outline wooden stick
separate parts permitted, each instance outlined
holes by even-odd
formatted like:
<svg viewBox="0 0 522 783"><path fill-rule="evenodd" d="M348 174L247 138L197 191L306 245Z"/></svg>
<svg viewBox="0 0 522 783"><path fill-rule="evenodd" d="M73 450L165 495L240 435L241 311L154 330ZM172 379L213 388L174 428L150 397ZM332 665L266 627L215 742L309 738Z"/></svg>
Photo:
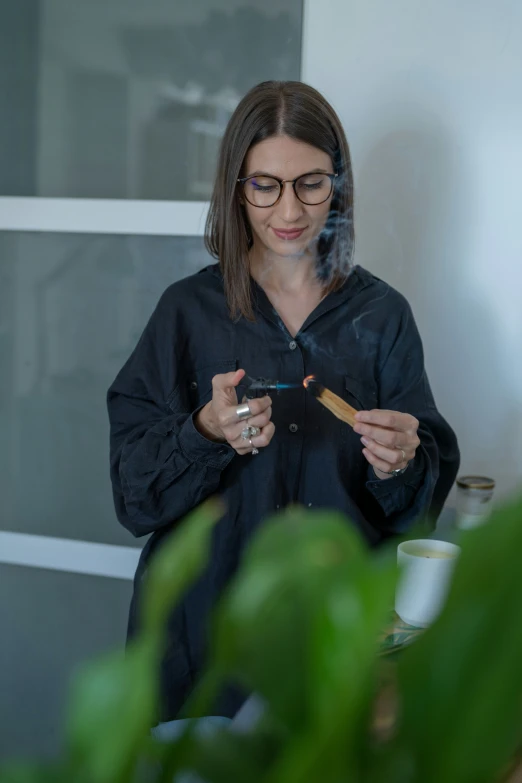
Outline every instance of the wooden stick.
<svg viewBox="0 0 522 783"><path fill-rule="evenodd" d="M305 378L303 385L315 396L318 401L339 419L353 427L355 423L355 415L357 411L340 397L318 382L312 377Z"/></svg>

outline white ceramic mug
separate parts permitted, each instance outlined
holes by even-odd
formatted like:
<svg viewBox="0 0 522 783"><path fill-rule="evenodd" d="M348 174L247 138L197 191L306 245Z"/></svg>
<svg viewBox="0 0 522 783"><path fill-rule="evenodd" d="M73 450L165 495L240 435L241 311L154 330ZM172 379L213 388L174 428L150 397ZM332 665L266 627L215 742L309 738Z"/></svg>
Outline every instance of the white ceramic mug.
<svg viewBox="0 0 522 783"><path fill-rule="evenodd" d="M398 564L401 570L396 593L395 611L405 623L419 627L427 627L434 621L442 609L448 593L454 568L461 550L459 546L448 542L429 539L419 539L401 543L398 547Z"/></svg>

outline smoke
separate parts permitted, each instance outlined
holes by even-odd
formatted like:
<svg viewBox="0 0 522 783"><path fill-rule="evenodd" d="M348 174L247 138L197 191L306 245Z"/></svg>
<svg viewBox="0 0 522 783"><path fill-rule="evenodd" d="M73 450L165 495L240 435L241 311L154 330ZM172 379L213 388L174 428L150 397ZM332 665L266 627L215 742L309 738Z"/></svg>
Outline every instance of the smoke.
<svg viewBox="0 0 522 783"><path fill-rule="evenodd" d="M335 209L330 210L324 226L316 239L314 248L317 260L317 271L320 281L327 282L337 276L348 277L353 268L354 244L353 207L346 212L342 213Z"/></svg>
<svg viewBox="0 0 522 783"><path fill-rule="evenodd" d="M315 261L314 272L321 283L326 284L339 275L346 279L354 268L353 255L354 244L353 237L353 224L352 209L347 215L331 210L324 225L317 236L313 238L307 246L282 257L269 250L265 253L262 265L257 270L257 279L262 288L265 281L269 280L274 270L281 270L281 264L296 265L302 264L303 260Z"/></svg>
<svg viewBox="0 0 522 783"><path fill-rule="evenodd" d="M350 327L354 329L356 339L359 340L362 332L367 330L361 327L361 321L365 318L373 315L378 308L372 307L364 311L354 318L350 325ZM379 296L371 300L371 304L379 302L385 298L388 294L390 289L387 287L385 287L384 292Z"/></svg>
<svg viewBox="0 0 522 783"><path fill-rule="evenodd" d="M347 207L346 187L352 187L351 181L346 183L346 173L341 173L335 181L334 191L327 219L316 241L316 253L319 278L326 283L337 277L347 277L353 268L354 246L354 228L353 197L347 199L353 204Z"/></svg>
<svg viewBox="0 0 522 783"><path fill-rule="evenodd" d="M322 356L337 363L342 356L339 352L339 346L344 343L348 346L355 341L365 340L369 343L374 343L379 339L372 321L366 326L365 320L371 318L379 308L379 304L388 294L390 290L387 286L383 293L375 297L367 304L366 309L351 320L345 322L340 328L340 334L335 342L336 350L307 331L300 334L298 339L301 345L313 355Z"/></svg>
<svg viewBox="0 0 522 783"><path fill-rule="evenodd" d="M313 355L320 355L336 362L339 360L339 353L333 351L328 344L320 343L312 334L305 332L299 335L299 341L302 346Z"/></svg>

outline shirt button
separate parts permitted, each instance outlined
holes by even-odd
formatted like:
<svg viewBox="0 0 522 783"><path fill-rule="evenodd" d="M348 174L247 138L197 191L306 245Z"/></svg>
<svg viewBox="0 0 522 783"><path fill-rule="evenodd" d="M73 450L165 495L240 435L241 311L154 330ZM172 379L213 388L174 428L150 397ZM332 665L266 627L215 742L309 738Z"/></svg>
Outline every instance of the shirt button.
<svg viewBox="0 0 522 783"><path fill-rule="evenodd" d="M190 387L192 390L196 390L198 387L198 386L197 382L194 381L190 383Z"/></svg>
<svg viewBox="0 0 522 783"><path fill-rule="evenodd" d="M289 424L289 428L290 432L294 433L298 431L298 425L294 423Z"/></svg>
<svg viewBox="0 0 522 783"><path fill-rule="evenodd" d="M293 340L289 343L289 347L292 351L296 349L297 347L297 342Z"/></svg>

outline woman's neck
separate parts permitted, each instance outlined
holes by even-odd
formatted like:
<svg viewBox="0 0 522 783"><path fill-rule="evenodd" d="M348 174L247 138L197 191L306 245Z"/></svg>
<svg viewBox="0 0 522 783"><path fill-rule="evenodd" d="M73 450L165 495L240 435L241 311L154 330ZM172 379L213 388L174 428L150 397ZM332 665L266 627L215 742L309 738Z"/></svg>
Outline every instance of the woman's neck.
<svg viewBox="0 0 522 783"><path fill-rule="evenodd" d="M315 271L315 264L311 255L299 258L273 257L270 261L265 257L260 264L258 257L251 255L251 274L264 291L291 336L296 337L305 322L324 297L324 291Z"/></svg>
<svg viewBox="0 0 522 783"><path fill-rule="evenodd" d="M250 267L251 275L262 288L277 295L296 294L305 290L316 290L321 287L316 274L315 261L310 253L299 257L283 257L268 253L260 254L252 250L250 257Z"/></svg>

